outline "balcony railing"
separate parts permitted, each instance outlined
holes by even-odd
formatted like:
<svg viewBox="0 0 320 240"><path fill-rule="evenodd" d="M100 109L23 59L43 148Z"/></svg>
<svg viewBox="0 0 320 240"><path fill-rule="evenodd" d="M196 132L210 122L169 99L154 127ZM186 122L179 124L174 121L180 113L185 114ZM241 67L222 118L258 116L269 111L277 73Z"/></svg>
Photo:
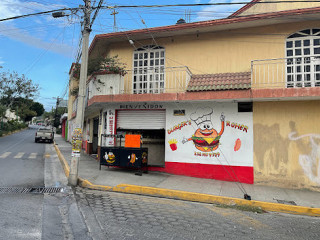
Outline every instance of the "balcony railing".
<svg viewBox="0 0 320 240"><path fill-rule="evenodd" d="M124 77L114 74L97 75L87 83L87 91L86 95L88 96L87 100L97 95L107 95L130 94L147 94L172 93L185 92L186 90L192 75L190 71L187 67L177 67L163 68L160 67L156 68L146 68L134 70L129 70Z"/></svg>
<svg viewBox="0 0 320 240"><path fill-rule="evenodd" d="M251 64L251 69L252 75L251 79L252 83L252 88L290 88L313 87L320 87L320 56L305 56L303 57L297 57L283 58L273 59L257 60L253 60Z"/></svg>
<svg viewBox="0 0 320 240"><path fill-rule="evenodd" d="M148 68L142 68L135 70L131 70L125 75L124 82L124 88L122 93L127 94L143 94L150 93L154 94L163 93L170 93L185 92L186 90L192 75L188 67L166 67L168 68L160 67L156 67L152 68L150 67Z"/></svg>

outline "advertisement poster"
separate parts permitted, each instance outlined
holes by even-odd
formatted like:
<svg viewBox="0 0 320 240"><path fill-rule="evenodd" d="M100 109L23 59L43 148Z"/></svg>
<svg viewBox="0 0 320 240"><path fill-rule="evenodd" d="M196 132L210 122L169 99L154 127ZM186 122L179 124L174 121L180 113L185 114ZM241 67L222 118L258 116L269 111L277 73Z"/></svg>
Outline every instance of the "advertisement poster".
<svg viewBox="0 0 320 240"><path fill-rule="evenodd" d="M253 125L252 112L238 112L238 107L237 103L207 103L198 104L183 104L168 106L167 113L172 113L167 115L166 128L166 162L195 163L234 166L253 166ZM174 114L178 109L181 113L182 109L185 114Z"/></svg>
<svg viewBox="0 0 320 240"><path fill-rule="evenodd" d="M82 142L82 129L80 128L75 128L72 135L72 143L71 141L72 147L72 156L75 157L80 157L81 148Z"/></svg>
<svg viewBox="0 0 320 240"><path fill-rule="evenodd" d="M104 127L104 133L110 135L116 134L115 133L115 120L116 122L115 115L115 110L109 110L105 112L105 115L104 120L105 118ZM105 146L114 146L115 144L115 138L113 137L105 137L104 140Z"/></svg>

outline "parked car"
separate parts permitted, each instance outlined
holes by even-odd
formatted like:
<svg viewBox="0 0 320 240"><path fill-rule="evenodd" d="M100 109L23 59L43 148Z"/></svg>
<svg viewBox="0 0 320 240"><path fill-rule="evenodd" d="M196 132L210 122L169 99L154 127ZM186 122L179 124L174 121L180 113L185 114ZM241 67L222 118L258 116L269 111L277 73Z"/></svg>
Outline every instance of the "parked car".
<svg viewBox="0 0 320 240"><path fill-rule="evenodd" d="M51 143L53 142L54 137L54 133L52 128L50 127L40 127L37 131L35 135L35 141L36 143L40 141L47 141Z"/></svg>

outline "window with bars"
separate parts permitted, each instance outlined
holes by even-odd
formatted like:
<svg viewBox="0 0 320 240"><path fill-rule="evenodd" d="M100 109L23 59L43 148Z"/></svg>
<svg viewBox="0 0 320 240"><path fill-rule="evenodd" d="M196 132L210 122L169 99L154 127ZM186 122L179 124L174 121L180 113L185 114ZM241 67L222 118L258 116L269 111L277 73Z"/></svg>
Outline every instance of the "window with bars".
<svg viewBox="0 0 320 240"><path fill-rule="evenodd" d="M132 79L133 87L133 94L154 93L160 93L164 92L165 86L165 51L163 47L153 45L149 45L139 48L134 51L133 58L133 81Z"/></svg>
<svg viewBox="0 0 320 240"><path fill-rule="evenodd" d="M293 34L288 37L286 43L286 58L287 56L286 66L287 88L300 87L313 87L320 86L320 29L306 29Z"/></svg>

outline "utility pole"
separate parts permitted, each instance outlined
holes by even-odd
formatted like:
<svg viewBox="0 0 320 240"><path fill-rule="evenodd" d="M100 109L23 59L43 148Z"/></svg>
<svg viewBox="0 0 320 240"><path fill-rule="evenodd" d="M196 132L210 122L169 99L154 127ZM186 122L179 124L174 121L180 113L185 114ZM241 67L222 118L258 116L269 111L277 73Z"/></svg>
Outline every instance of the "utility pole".
<svg viewBox="0 0 320 240"><path fill-rule="evenodd" d="M53 123L54 127L58 128L59 124L57 118L57 112L60 101L60 99L61 98L57 97L56 104L56 106L54 118L54 125Z"/></svg>
<svg viewBox="0 0 320 240"><path fill-rule="evenodd" d="M109 15L113 15L114 17L113 32L117 32L118 30L116 23L116 14L117 14L119 13L115 11L117 10L113 9L113 12Z"/></svg>
<svg viewBox="0 0 320 240"><path fill-rule="evenodd" d="M88 60L88 53L89 37L91 30L90 18L91 10L91 0L84 0L85 4L84 13L84 19L82 37L83 40L82 45L81 68L80 69L79 92L78 97L77 112L75 122L75 126L81 134L78 135L82 135L83 130L84 114L85 104L86 82L87 78ZM74 186L78 185L78 169L80 157L80 154L71 154L73 155L71 160L69 177L68 180L69 185ZM81 151L82 144L81 142L80 151Z"/></svg>

